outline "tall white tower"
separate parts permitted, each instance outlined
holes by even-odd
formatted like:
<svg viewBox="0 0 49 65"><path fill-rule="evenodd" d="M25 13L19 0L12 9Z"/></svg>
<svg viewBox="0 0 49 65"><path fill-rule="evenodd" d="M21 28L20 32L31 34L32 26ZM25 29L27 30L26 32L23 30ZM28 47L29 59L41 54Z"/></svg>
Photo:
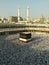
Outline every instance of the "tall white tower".
<svg viewBox="0 0 49 65"><path fill-rule="evenodd" d="M30 9L31 8L27 7L27 20L29 23L30 13Z"/></svg>
<svg viewBox="0 0 49 65"><path fill-rule="evenodd" d="M18 23L20 20L20 8L18 8Z"/></svg>

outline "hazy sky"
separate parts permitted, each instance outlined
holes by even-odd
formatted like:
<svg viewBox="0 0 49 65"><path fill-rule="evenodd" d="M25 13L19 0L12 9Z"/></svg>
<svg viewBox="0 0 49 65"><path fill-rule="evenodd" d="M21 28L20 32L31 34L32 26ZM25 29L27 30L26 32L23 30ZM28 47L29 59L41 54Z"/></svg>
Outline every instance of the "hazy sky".
<svg viewBox="0 0 49 65"><path fill-rule="evenodd" d="M0 16L3 17L3 16L6 17L11 16L9 15L13 16L17 16L17 10L19 6L21 9L21 15L22 17L26 17L26 9L28 5L30 8L30 16L34 18L35 17L37 17L43 15L46 17L49 17L49 0L0 0Z"/></svg>

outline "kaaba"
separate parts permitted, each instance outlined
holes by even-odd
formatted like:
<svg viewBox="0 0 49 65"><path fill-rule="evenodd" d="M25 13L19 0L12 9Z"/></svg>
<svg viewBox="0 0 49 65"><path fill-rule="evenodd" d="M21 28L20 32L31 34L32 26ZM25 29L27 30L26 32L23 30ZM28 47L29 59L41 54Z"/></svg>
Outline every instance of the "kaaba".
<svg viewBox="0 0 49 65"><path fill-rule="evenodd" d="M31 40L32 38L31 37L31 33L29 32L21 32L19 35L19 40L22 41L27 42Z"/></svg>

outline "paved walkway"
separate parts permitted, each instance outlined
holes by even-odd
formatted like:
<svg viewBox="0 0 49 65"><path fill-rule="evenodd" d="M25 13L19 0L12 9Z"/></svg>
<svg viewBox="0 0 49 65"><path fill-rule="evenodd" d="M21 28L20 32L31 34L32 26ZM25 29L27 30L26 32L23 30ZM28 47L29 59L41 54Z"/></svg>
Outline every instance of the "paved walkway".
<svg viewBox="0 0 49 65"><path fill-rule="evenodd" d="M31 41L27 43L26 43L19 41L18 37L19 39L19 34L8 35L0 36L0 65L49 65L49 34L37 34L33 33L35 34L32 33L32 41Z"/></svg>

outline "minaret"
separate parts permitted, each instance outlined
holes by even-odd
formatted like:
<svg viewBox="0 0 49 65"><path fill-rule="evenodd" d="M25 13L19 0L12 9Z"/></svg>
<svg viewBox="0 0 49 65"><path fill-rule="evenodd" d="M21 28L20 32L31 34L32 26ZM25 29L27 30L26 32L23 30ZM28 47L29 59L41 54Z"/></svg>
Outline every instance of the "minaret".
<svg viewBox="0 0 49 65"><path fill-rule="evenodd" d="M30 9L31 8L27 7L27 21L29 22L30 15L29 12Z"/></svg>
<svg viewBox="0 0 49 65"><path fill-rule="evenodd" d="M18 23L20 20L20 8L18 8Z"/></svg>

